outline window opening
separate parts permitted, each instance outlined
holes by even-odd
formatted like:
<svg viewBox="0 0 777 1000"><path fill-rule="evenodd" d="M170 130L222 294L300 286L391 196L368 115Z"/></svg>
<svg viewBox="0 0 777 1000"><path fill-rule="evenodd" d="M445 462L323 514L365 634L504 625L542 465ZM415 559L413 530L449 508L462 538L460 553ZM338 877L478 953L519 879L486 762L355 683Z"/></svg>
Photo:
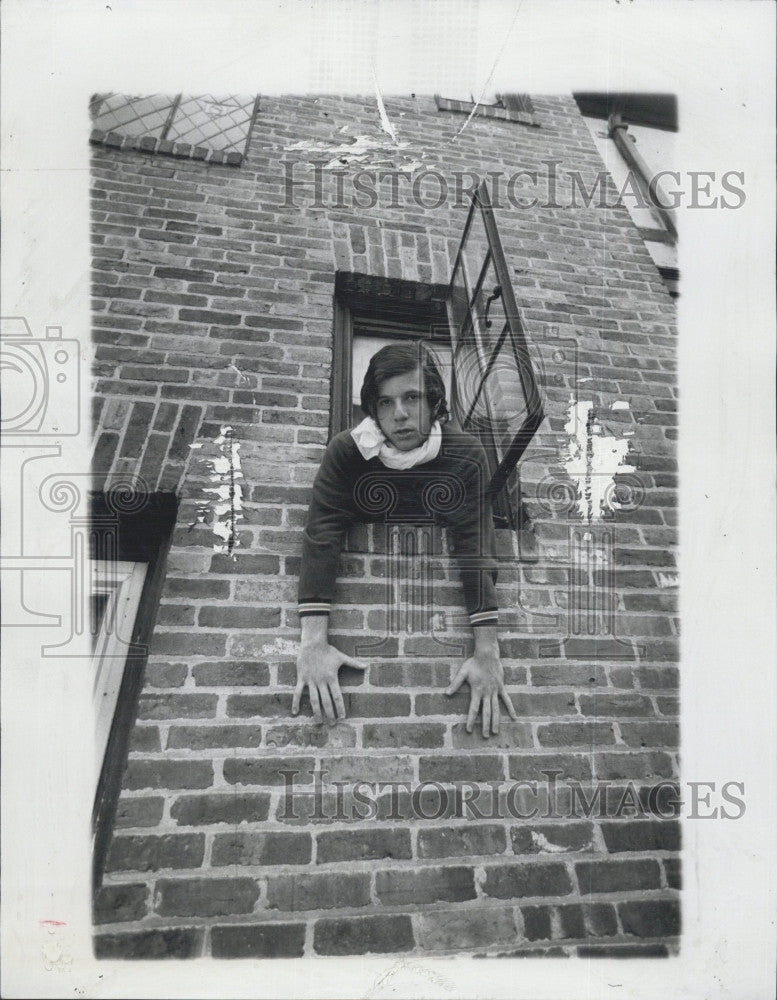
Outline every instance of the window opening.
<svg viewBox="0 0 777 1000"><path fill-rule="evenodd" d="M352 427L364 417L359 406L360 389L369 359L382 346L408 339L424 342L437 359L445 380L454 424L480 438L486 452L491 477L487 489L491 496L496 526L522 530L531 527L521 497L518 462L544 417L533 361L518 310L486 185L482 183L472 200L449 285L430 285L338 271L335 289L335 326L330 435Z"/></svg>

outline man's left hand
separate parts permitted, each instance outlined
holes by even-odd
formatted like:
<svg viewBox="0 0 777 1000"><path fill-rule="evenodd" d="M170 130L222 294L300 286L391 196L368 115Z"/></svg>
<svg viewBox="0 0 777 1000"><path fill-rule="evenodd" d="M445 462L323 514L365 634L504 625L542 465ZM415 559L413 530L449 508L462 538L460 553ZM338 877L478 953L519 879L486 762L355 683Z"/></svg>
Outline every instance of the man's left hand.
<svg viewBox="0 0 777 1000"><path fill-rule="evenodd" d="M478 712L482 710L482 732L485 739L492 733L497 734L499 729L500 715L500 697L504 702L511 720L518 721L516 713L504 684L504 672L499 656L492 653L480 652L476 650L474 655L465 661L446 690L446 695L453 695L466 679L469 684L471 695L466 725L467 732L472 732Z"/></svg>

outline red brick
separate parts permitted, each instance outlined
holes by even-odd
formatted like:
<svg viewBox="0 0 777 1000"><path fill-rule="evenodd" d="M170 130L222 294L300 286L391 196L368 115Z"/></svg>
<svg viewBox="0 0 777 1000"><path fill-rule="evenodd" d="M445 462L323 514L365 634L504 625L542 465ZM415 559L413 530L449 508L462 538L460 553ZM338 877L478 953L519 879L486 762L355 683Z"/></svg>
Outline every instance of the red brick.
<svg viewBox="0 0 777 1000"><path fill-rule="evenodd" d="M618 903L617 908L624 934L640 937L665 937L679 934L681 928L679 903L675 900L653 900L649 901L633 901Z"/></svg>
<svg viewBox="0 0 777 1000"><path fill-rule="evenodd" d="M409 859L411 855L410 831L406 829L369 829L352 831L328 831L319 833L316 838L317 848L316 861L320 864L332 862L393 858L398 859Z"/></svg>
<svg viewBox="0 0 777 1000"><path fill-rule="evenodd" d="M157 826L163 814L164 802L163 797L147 797L137 798L121 797L117 806L115 825L117 829L152 827Z"/></svg>
<svg viewBox="0 0 777 1000"><path fill-rule="evenodd" d="M452 696L447 696L443 693L425 694L416 694L415 699L415 712L417 716L436 715L467 715L470 698L469 692L465 687Z"/></svg>
<svg viewBox="0 0 777 1000"><path fill-rule="evenodd" d="M222 834L217 834L214 839L212 857L213 867L236 865L240 866L308 864L311 860L312 848L312 840L309 833L284 832L266 833L253 832Z"/></svg>
<svg viewBox="0 0 777 1000"><path fill-rule="evenodd" d="M258 629L274 628L280 625L280 608L264 608L252 606L233 606L223 607L210 605L201 607L198 617L199 625L221 628L236 629L243 629L247 628Z"/></svg>
<svg viewBox="0 0 777 1000"><path fill-rule="evenodd" d="M308 784L313 781L312 773L315 765L313 757L284 757L244 758L227 758L224 762L224 778L230 784L282 786Z"/></svg>
<svg viewBox="0 0 777 1000"><path fill-rule="evenodd" d="M539 824L533 823L513 827L510 832L512 848L515 854L532 854L591 851L593 842L593 828L591 823L581 823L569 822L550 824Z"/></svg>
<svg viewBox="0 0 777 1000"><path fill-rule="evenodd" d="M161 749L160 735L159 728L155 726L144 726L136 725L133 730L131 736L129 749L133 752L150 752L157 751Z"/></svg>
<svg viewBox="0 0 777 1000"><path fill-rule="evenodd" d="M124 934L99 934L94 937L94 952L97 959L161 959L191 958L201 955L204 935L204 930L195 928L171 928L150 930Z"/></svg>
<svg viewBox="0 0 777 1000"><path fill-rule="evenodd" d="M182 686L187 676L187 666L183 663L149 663L146 668L145 681L146 687L166 688Z"/></svg>
<svg viewBox="0 0 777 1000"><path fill-rule="evenodd" d="M487 866L485 879L482 886L483 892L488 896L504 899L519 897L542 896L560 896L572 892L572 884L565 867L559 863L552 864L534 864L528 865L506 864L499 866Z"/></svg>
<svg viewBox="0 0 777 1000"><path fill-rule="evenodd" d="M411 870L386 870L376 872L376 894L381 903L388 905L401 905L427 903L443 901L450 902L462 901L475 898L474 870L465 866L436 868L415 868Z"/></svg>
<svg viewBox="0 0 777 1000"><path fill-rule="evenodd" d="M157 654L179 656L193 655L206 656L226 655L226 635L206 632L198 630L193 630L187 633L175 632L155 632L150 645L150 653Z"/></svg>
<svg viewBox="0 0 777 1000"><path fill-rule="evenodd" d="M369 677L371 685L375 687L405 687L409 689L427 687L446 687L450 682L452 673L450 664L445 663L423 662L396 662L370 663Z"/></svg>
<svg viewBox="0 0 777 1000"><path fill-rule="evenodd" d="M262 731L260 726L238 726L219 725L215 726L171 726L168 734L167 749L211 749L244 747L255 748L261 745Z"/></svg>
<svg viewBox="0 0 777 1000"><path fill-rule="evenodd" d="M682 881L681 864L679 858L665 858L662 863L666 874L667 885L671 888L680 890L682 887Z"/></svg>
<svg viewBox="0 0 777 1000"><path fill-rule="evenodd" d="M314 926L314 949L317 955L332 955L337 956L374 953L381 954L412 950L415 945L410 917L405 915L378 916L317 920Z"/></svg>
<svg viewBox="0 0 777 1000"><path fill-rule="evenodd" d="M181 309L179 315L180 321L184 322L201 323L224 326L235 326L239 324L241 319L240 315L235 313L227 313L203 309ZM188 241L193 243L193 237Z"/></svg>
<svg viewBox="0 0 777 1000"><path fill-rule="evenodd" d="M253 823L266 820L269 814L270 800L270 793L221 794L214 794L181 796L174 801L170 810L170 816L181 826L213 825L221 823L236 825L243 822Z"/></svg>
<svg viewBox="0 0 777 1000"><path fill-rule="evenodd" d="M266 687L270 682L270 671L266 663L259 663L249 660L230 660L226 662L218 661L214 663L199 663L191 669L195 684L199 687Z"/></svg>
<svg viewBox="0 0 777 1000"><path fill-rule="evenodd" d="M435 912L423 911L418 915L418 935L419 945L424 949L437 951L450 950L458 953L462 948L486 948L501 943L509 944L515 942L518 937L511 909L491 909L478 907L475 916L472 910L465 909L460 912L450 911Z"/></svg>
<svg viewBox="0 0 777 1000"><path fill-rule="evenodd" d="M553 772L559 772L557 780L563 782L573 779L584 780L592 776L592 754L574 754L553 755L527 754L511 755L508 759L510 779L517 781L535 781L539 783L551 783Z"/></svg>
<svg viewBox="0 0 777 1000"><path fill-rule="evenodd" d="M388 723L386 724L368 724L363 727L362 738L364 747L428 748L433 747L440 747L444 746L445 726L428 723L421 724L403 723Z"/></svg>
<svg viewBox="0 0 777 1000"><path fill-rule="evenodd" d="M226 599L230 598L230 585L228 581L215 580L210 578L202 579L177 578L168 576L165 581L165 592L167 596L191 598L196 599L201 598L211 600Z"/></svg>
<svg viewBox="0 0 777 1000"><path fill-rule="evenodd" d="M660 887L660 873L658 861L653 860L641 860L637 861L597 861L576 863L575 868L581 891L584 895L596 892L614 892L622 890L644 890Z"/></svg>
<svg viewBox="0 0 777 1000"><path fill-rule="evenodd" d="M111 843L106 864L106 871L155 871L168 868L197 868L202 864L205 838L203 834L172 834L159 836L143 835L133 835L115 836Z"/></svg>
<svg viewBox="0 0 777 1000"><path fill-rule="evenodd" d="M162 916L204 917L227 916L251 912L259 896L259 888L255 879L249 878L202 878L198 879L162 879L157 881L155 888L155 911Z"/></svg>
<svg viewBox="0 0 777 1000"><path fill-rule="evenodd" d="M452 743L455 748L481 750L486 746L490 749L502 748L509 749L518 747L529 748L533 747L531 724L511 721L505 712L500 718L499 733L490 735L486 745L482 735L482 728L473 728L472 732L468 733L464 722L455 724L451 727Z"/></svg>
<svg viewBox="0 0 777 1000"><path fill-rule="evenodd" d="M675 773L675 767L669 754L656 752L640 753L617 752L596 754L596 768L597 778L604 780L612 780L638 778L655 778L672 777Z"/></svg>
<svg viewBox="0 0 777 1000"><path fill-rule="evenodd" d="M621 723L620 727L622 739L629 747L655 747L663 749L672 749L677 747L679 743L679 728L676 722L640 722L636 723Z"/></svg>
<svg viewBox="0 0 777 1000"><path fill-rule="evenodd" d="M537 734L539 742L542 747L574 747L581 746L596 747L614 744L615 740L612 725L608 723L580 722L571 722L538 726Z"/></svg>
<svg viewBox="0 0 777 1000"><path fill-rule="evenodd" d="M93 915L95 924L105 924L140 920L148 913L148 887L144 884L104 885L95 893Z"/></svg>
<svg viewBox="0 0 777 1000"><path fill-rule="evenodd" d="M529 941L534 941L546 939L550 939L552 935L552 910L548 907L536 907L522 907L521 912L523 923L523 935Z"/></svg>
<svg viewBox="0 0 777 1000"><path fill-rule="evenodd" d="M472 823L464 826L428 829L421 829L418 834L418 858L435 858L502 854L506 848L506 837L504 827Z"/></svg>
<svg viewBox="0 0 777 1000"><path fill-rule="evenodd" d="M413 777L413 757L398 754L361 756L347 754L321 760L321 781L327 784L338 782L354 783L359 781L372 782L410 782Z"/></svg>
<svg viewBox="0 0 777 1000"><path fill-rule="evenodd" d="M419 778L420 782L431 781L441 782L501 780L506 776L503 757L483 754L473 754L463 758L459 756L429 756L419 758Z"/></svg>
<svg viewBox="0 0 777 1000"><path fill-rule="evenodd" d="M324 874L282 875L269 878L267 886L267 908L289 912L305 910L316 910L336 908L351 908L369 905L371 901L370 892L370 873L349 874L339 872L335 874Z"/></svg>
<svg viewBox="0 0 777 1000"><path fill-rule="evenodd" d="M410 696L403 694L393 694L349 692L346 698L346 709L349 717L359 718L374 717L389 718L393 717L406 718L410 713Z"/></svg>
<svg viewBox="0 0 777 1000"><path fill-rule="evenodd" d="M139 700L138 718L143 719L207 718L215 717L218 695L200 694L142 694Z"/></svg>
<svg viewBox="0 0 777 1000"><path fill-rule="evenodd" d="M271 747L299 746L304 747L354 747L356 743L356 732L353 728L342 723L331 727L315 724L285 725L268 728L266 738L266 746Z"/></svg>
<svg viewBox="0 0 777 1000"><path fill-rule="evenodd" d="M211 574L238 574L252 576L256 574L267 575L274 575L280 572L280 561L278 557L270 555L241 553L237 552L232 555L218 554L212 557L210 568Z"/></svg>
<svg viewBox="0 0 777 1000"><path fill-rule="evenodd" d="M125 789L161 788L166 789L206 788L213 784L213 768L211 762L166 759L162 760L133 760L128 762L123 781Z"/></svg>
<svg viewBox="0 0 777 1000"><path fill-rule="evenodd" d="M662 944L639 944L625 945L613 944L605 946L589 945L577 947L576 954L582 958L616 958L621 959L666 957L670 954L667 946Z"/></svg>
<svg viewBox="0 0 777 1000"><path fill-rule="evenodd" d="M230 695L227 699L227 716L241 718L282 718L291 719L292 692L277 692L272 694ZM307 714L311 714L309 709Z"/></svg>
<svg viewBox="0 0 777 1000"><path fill-rule="evenodd" d="M680 847L680 826L676 820L660 820L658 821L611 822L601 824L601 828L608 851L615 853L631 851L678 851Z"/></svg>
<svg viewBox="0 0 777 1000"><path fill-rule="evenodd" d="M214 926L211 932L213 958L268 958L301 957L304 949L305 931L305 924L272 923L265 924Z"/></svg>

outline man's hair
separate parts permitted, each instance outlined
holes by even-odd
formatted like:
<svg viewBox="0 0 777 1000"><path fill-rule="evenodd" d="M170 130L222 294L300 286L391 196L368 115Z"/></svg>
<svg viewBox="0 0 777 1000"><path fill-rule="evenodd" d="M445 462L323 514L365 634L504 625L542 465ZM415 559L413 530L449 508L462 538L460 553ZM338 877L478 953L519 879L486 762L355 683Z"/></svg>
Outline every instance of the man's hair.
<svg viewBox="0 0 777 1000"><path fill-rule="evenodd" d="M410 342L403 344L386 345L371 357L361 390L361 407L364 413L373 418L377 419L377 402L381 385L388 379L421 369L424 393L431 408L432 420L447 421L449 417L445 386L432 354L421 342Z"/></svg>

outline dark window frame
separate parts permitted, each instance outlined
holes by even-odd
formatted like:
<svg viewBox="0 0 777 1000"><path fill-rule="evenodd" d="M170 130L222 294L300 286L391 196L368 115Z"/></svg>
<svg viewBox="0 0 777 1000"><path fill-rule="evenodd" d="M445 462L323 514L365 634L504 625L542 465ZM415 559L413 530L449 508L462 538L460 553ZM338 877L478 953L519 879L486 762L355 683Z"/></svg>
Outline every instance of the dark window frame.
<svg viewBox="0 0 777 1000"><path fill-rule="evenodd" d="M497 104L483 104L479 102L445 98L435 93L435 101L438 111L472 114L483 117L518 123L535 127L540 127L536 119L530 95L519 93L506 93L497 96Z"/></svg>
<svg viewBox="0 0 777 1000"><path fill-rule="evenodd" d="M97 561L106 557L105 547L117 560L147 563L147 569L130 641L130 650L125 663L115 711L93 804L92 819L93 844L92 883L95 891L100 887L113 831L122 778L128 756L132 732L137 717L138 703L145 676L149 645L155 624L165 576L166 562L177 517L178 499L173 493L148 493L136 512L116 514L103 493L90 493L90 558ZM111 531L106 543L98 525L117 521L117 532Z"/></svg>

